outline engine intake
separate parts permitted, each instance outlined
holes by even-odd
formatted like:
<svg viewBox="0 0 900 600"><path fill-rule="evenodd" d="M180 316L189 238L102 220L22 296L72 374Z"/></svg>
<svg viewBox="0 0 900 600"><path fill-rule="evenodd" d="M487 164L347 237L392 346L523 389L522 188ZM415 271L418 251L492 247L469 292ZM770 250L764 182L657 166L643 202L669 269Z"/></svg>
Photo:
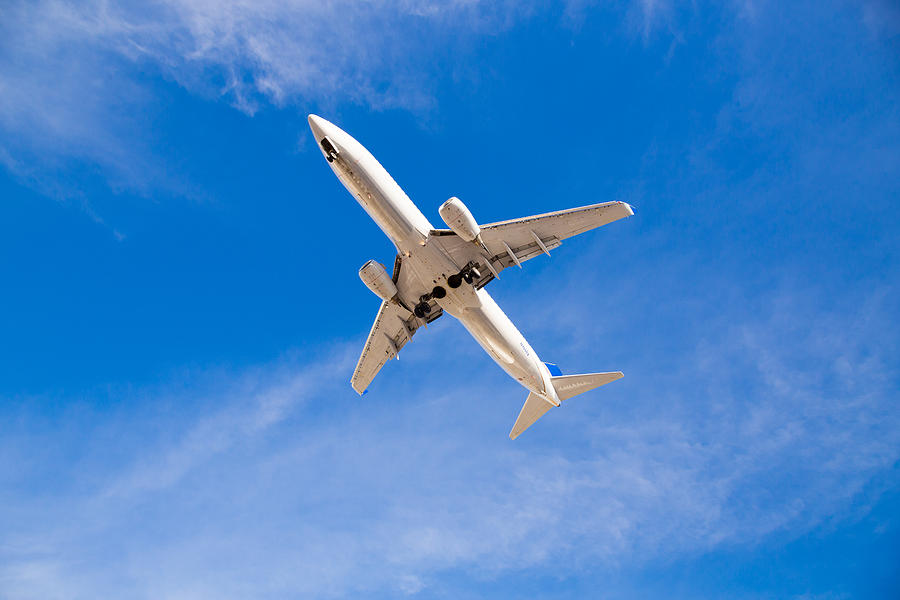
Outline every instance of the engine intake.
<svg viewBox="0 0 900 600"><path fill-rule="evenodd" d="M399 293L395 284L383 265L374 260L369 260L360 268L359 273L360 278L369 290L384 301L390 301Z"/></svg>
<svg viewBox="0 0 900 600"><path fill-rule="evenodd" d="M466 241L474 241L480 233L480 228L471 213L460 199L456 197L452 197L439 207L439 213L441 217L450 229L461 238Z"/></svg>

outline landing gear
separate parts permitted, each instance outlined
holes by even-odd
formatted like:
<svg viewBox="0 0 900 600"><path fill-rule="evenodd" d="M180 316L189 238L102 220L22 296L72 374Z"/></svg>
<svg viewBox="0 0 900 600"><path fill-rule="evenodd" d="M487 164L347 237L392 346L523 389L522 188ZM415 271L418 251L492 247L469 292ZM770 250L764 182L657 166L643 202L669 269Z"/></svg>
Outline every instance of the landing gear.
<svg viewBox="0 0 900 600"><path fill-rule="evenodd" d="M453 274L447 277L447 284L452 290L461 287L463 281L471 285L482 277L477 267L476 263L470 261L459 273ZM447 290L443 287L439 285L433 288L431 292L421 295L418 303L414 306L413 311L416 317L423 320L430 313L432 309L429 303L433 299L441 299L447 297Z"/></svg>
<svg viewBox="0 0 900 600"><path fill-rule="evenodd" d="M326 158L329 163L333 162L338 156L340 153L333 141L327 136L322 138L320 144L325 154Z"/></svg>
<svg viewBox="0 0 900 600"><path fill-rule="evenodd" d="M429 302L432 298L439 299L444 298L447 293L445 289L439 285L433 288L432 292L421 296L419 303L415 306L413 311L416 316L421 319L424 319L426 315L430 313L432 309Z"/></svg>
<svg viewBox="0 0 900 600"><path fill-rule="evenodd" d="M481 274L474 262L470 262L457 274L450 275L447 279L449 287L455 289L461 286L461 285L464 280L467 284L471 284L481 278Z"/></svg>

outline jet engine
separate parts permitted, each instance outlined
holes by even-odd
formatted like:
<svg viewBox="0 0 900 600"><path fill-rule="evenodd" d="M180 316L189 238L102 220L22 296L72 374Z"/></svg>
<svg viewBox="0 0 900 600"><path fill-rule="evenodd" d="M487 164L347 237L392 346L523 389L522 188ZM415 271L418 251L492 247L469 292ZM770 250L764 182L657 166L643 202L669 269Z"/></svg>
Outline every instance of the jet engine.
<svg viewBox="0 0 900 600"><path fill-rule="evenodd" d="M440 206L439 213L441 217L450 229L465 241L474 241L480 233L480 229L473 216L461 200L456 197L452 197Z"/></svg>
<svg viewBox="0 0 900 600"><path fill-rule="evenodd" d="M391 277L387 272L384 265L373 260L369 260L359 269L359 275L364 284L376 295L385 301L390 301L399 293Z"/></svg>

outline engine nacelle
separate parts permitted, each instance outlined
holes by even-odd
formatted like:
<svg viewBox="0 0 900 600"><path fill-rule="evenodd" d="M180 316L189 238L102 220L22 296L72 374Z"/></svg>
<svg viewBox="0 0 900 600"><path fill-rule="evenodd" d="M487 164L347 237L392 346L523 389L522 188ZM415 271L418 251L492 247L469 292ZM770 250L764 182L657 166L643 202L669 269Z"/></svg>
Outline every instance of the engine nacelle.
<svg viewBox="0 0 900 600"><path fill-rule="evenodd" d="M389 301L397 295L398 291L391 277L387 272L384 265L373 260L369 260L360 268L359 273L360 278L366 286L376 295L385 301Z"/></svg>
<svg viewBox="0 0 900 600"><path fill-rule="evenodd" d="M461 200L455 197L452 197L440 206L439 211L440 216L450 229L461 238L466 241L473 241L480 233L480 229L473 216Z"/></svg>

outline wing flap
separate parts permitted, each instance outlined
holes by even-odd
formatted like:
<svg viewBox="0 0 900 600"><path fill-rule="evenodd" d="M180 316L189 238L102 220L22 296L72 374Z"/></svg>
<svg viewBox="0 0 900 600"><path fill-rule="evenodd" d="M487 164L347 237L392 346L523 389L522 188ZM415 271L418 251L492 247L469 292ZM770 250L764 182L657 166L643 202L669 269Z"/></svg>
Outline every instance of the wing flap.
<svg viewBox="0 0 900 600"><path fill-rule="evenodd" d="M518 264L545 253L544 248L548 251L558 248L561 244L561 241L555 237L542 238L543 249L534 241L529 242L519 245L510 244L504 240L501 243L502 252L495 254L492 261L492 265L500 264L498 271L514 265L519 266ZM515 255L515 259L510 255L510 251Z"/></svg>
<svg viewBox="0 0 900 600"><path fill-rule="evenodd" d="M439 244L450 257L461 267L471 261L491 266L483 270L481 279L475 283L476 287L483 287L506 267L516 266L541 254L547 254L561 245L563 240L632 215L633 209L625 202L608 202L488 224L481 226L481 240L484 246L471 242L466 242L448 230L433 230L429 237L429 243Z"/></svg>
<svg viewBox="0 0 900 600"><path fill-rule="evenodd" d="M351 385L357 393L362 394L388 360L397 356L400 350L411 339L419 325L418 319L410 312L398 305L387 302L383 302L377 314L351 379Z"/></svg>
<svg viewBox="0 0 900 600"><path fill-rule="evenodd" d="M607 202L592 205L488 224L481 227L481 236L486 246L495 256L507 253L504 244L510 246L521 262L544 252L537 243L535 237L540 238L548 250L560 245L563 240L632 215L634 210L625 202ZM519 249L527 250L527 259L519 255Z"/></svg>

